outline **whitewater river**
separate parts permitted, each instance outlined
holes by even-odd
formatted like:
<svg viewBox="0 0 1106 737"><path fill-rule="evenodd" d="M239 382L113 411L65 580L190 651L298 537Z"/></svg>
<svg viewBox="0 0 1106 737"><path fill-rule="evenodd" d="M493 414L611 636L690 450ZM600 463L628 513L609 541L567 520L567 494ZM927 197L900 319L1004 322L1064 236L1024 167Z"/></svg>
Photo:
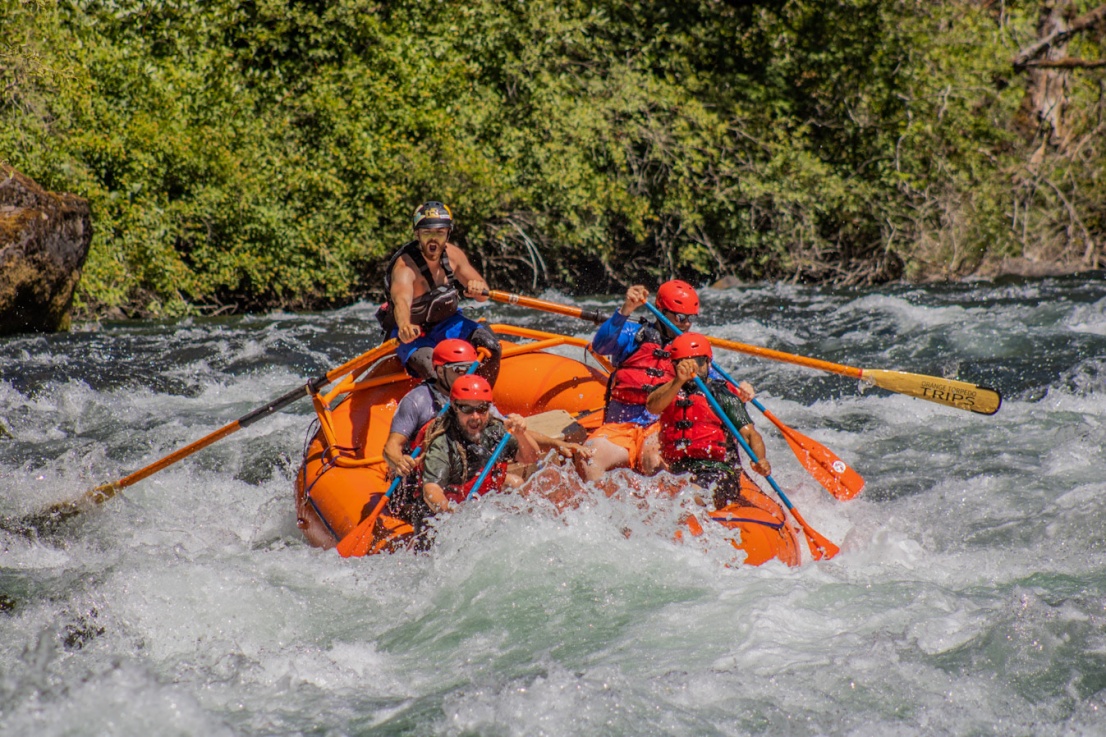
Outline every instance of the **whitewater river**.
<svg viewBox="0 0 1106 737"><path fill-rule="evenodd" d="M55 532L35 538L0 530L0 735L1103 735L1106 731L1106 284L1100 273L1076 278L845 291L770 285L704 293L704 332L853 366L952 376L1001 390L1005 402L996 416L981 416L873 388L841 376L729 353L722 365L755 384L765 405L789 425L824 444L861 471L868 488L853 502L837 502L807 475L771 424L759 418L777 479L812 527L841 545L840 556L795 567L728 567L730 549L713 536L684 546L673 541L664 511L603 498L561 515L505 497L473 504L441 525L433 551L347 560L306 545L296 527L291 488L313 409L304 400L165 469ZM332 312L173 322L78 324L70 335L0 338L0 516L20 517L143 467L365 351L378 341L372 304ZM496 304L466 307L470 314L588 336L588 324ZM575 301L612 310L619 296Z"/></svg>

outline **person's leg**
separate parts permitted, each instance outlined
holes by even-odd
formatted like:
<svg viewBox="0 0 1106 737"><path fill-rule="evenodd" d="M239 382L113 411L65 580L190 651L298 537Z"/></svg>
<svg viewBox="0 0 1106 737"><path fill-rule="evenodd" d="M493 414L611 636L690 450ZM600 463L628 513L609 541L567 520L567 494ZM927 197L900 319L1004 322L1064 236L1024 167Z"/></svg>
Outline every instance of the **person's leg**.
<svg viewBox="0 0 1106 737"><path fill-rule="evenodd" d="M586 441L584 445L593 449L593 455L587 459L579 458L576 462L577 469L581 477L586 481L595 481L602 477L605 472L616 467L629 467L631 462L630 450L617 444L607 437L592 437Z"/></svg>
<svg viewBox="0 0 1106 737"><path fill-rule="evenodd" d="M407 372L414 377L422 379L429 379L434 377L432 358L433 349L437 342L431 335L424 335L409 343L400 343L396 349L396 354Z"/></svg>
<svg viewBox="0 0 1106 737"><path fill-rule="evenodd" d="M666 470L667 466L662 458L659 439L659 425L653 425L651 431L646 432L640 450L640 470L643 475L652 476L662 470Z"/></svg>
<svg viewBox="0 0 1106 737"><path fill-rule="evenodd" d="M438 343L447 338L458 338L467 339L467 336L478 324L467 319L458 312L449 318L432 326L423 326L424 334L410 343L398 345L396 354L410 375L423 379L433 379L435 375L432 358L434 349Z"/></svg>
<svg viewBox="0 0 1106 737"><path fill-rule="evenodd" d="M498 338L485 325L475 324L476 326L466 339L477 349L483 348L488 351L489 356L475 372L479 376L485 378L491 386L495 385L500 369L502 350Z"/></svg>
<svg viewBox="0 0 1106 737"><path fill-rule="evenodd" d="M432 358L433 351L433 347L427 346L423 346L411 353L405 364L405 367L408 373L420 379L432 379L435 375Z"/></svg>

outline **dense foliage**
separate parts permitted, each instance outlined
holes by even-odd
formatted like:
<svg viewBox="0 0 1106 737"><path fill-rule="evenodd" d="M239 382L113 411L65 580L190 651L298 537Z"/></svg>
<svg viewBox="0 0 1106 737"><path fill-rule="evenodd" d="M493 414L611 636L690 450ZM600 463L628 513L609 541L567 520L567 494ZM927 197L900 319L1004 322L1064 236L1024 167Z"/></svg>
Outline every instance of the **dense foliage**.
<svg viewBox="0 0 1106 737"><path fill-rule="evenodd" d="M86 312L114 306L146 314L335 304L379 293L382 262L409 234L409 213L425 198L450 202L461 223L457 236L496 287L530 289L549 285L589 292L679 274L698 282L726 275L855 283L966 272L1005 255L1097 262L1106 234L1103 69L1069 71L1069 135L1056 142L1024 111L1025 77L1010 65L1019 49L1034 40L1040 3L966 0L687 0L464 0L158 0L0 0L0 157L50 189L75 192L93 203L95 238L78 298ZM1070 44L1101 58L1102 34L1084 34Z"/></svg>

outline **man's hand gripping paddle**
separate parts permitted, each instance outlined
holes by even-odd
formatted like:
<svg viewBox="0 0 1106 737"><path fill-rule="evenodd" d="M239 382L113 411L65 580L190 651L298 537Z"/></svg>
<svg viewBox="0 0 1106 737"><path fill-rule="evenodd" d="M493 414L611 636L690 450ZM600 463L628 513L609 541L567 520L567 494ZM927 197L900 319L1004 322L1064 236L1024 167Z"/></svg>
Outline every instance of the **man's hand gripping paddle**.
<svg viewBox="0 0 1106 737"><path fill-rule="evenodd" d="M865 482L858 472L849 466L830 450L824 446L785 425L755 397L751 401L756 408L779 429L798 460L811 475L815 479L835 497L843 501L854 498L863 489ZM647 303L646 307L676 335L683 333L653 305ZM735 387L739 384L714 361L712 367L727 381Z"/></svg>
<svg viewBox="0 0 1106 737"><path fill-rule="evenodd" d="M816 480L838 499L847 500L856 496L864 486L864 479L825 446L787 426L759 402L754 400L754 406L779 429L800 462ZM603 323L609 317L594 310L586 311L580 308L525 296L492 290L487 295L496 301L586 320L598 324ZM677 334L681 332L668 322L669 327ZM717 339L709 338L712 344L716 344ZM716 369L721 373L721 369L715 364Z"/></svg>
<svg viewBox="0 0 1106 737"><path fill-rule="evenodd" d="M343 557L360 557L366 555L372 548L375 538L374 528L378 518L400 484L405 477L396 475L386 492L380 499L369 515L348 533L336 546L337 552ZM444 415L451 405L451 401L447 401L439 411L435 419ZM420 445L411 452L411 459L417 459L423 449ZM472 374L479 366L479 362L473 362L464 375Z"/></svg>

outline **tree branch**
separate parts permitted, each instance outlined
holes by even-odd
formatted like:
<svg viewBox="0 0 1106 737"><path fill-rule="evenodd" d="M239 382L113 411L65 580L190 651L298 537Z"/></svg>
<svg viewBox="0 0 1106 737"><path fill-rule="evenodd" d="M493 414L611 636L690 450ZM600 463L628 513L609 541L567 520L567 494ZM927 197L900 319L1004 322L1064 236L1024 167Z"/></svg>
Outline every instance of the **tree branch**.
<svg viewBox="0 0 1106 737"><path fill-rule="evenodd" d="M1025 68L1062 68L1066 69L1079 68L1089 68L1106 67L1106 60L1092 60L1080 59L1069 57L1054 60L1032 61L1027 62L1022 66Z"/></svg>
<svg viewBox="0 0 1106 737"><path fill-rule="evenodd" d="M1023 71L1031 61L1040 55L1052 45L1056 43L1063 43L1079 32L1087 29L1106 19L1106 5L1102 5L1075 19L1069 27L1051 34L1019 52L1013 61L1013 66L1016 71Z"/></svg>

